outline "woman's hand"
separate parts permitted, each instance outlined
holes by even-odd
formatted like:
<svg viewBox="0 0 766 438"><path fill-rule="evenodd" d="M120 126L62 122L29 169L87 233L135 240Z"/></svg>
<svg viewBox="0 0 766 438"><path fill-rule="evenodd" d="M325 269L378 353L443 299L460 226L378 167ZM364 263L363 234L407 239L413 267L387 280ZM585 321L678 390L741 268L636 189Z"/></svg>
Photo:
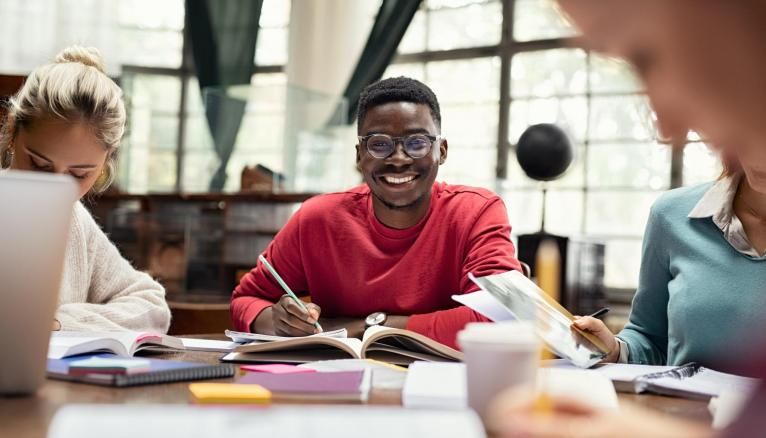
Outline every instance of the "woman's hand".
<svg viewBox="0 0 766 438"><path fill-rule="evenodd" d="M588 316L584 317L578 317L572 324L579 329L590 333L597 337L610 351L610 352L603 362L618 362L620 351L619 344L614 335L601 320Z"/></svg>

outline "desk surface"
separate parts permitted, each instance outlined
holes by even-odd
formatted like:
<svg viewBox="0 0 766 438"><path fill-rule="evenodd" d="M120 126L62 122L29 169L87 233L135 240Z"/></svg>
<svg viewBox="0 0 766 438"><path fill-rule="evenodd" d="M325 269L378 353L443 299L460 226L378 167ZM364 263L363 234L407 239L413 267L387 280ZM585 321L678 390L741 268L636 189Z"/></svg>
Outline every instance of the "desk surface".
<svg viewBox="0 0 766 438"><path fill-rule="evenodd" d="M0 425L3 436L19 438L40 438L45 437L49 423L58 408L67 404L80 403L132 404L147 403L174 404L189 404L188 382L125 388L113 388L51 380L47 380L35 396L16 398L0 398ZM668 415L708 421L711 419L705 402L651 395L619 394L620 401L628 400L651 408ZM217 363L221 353L194 352L169 352L151 356L159 358L207 363ZM384 391L374 390L371 394L369 403L381 405L401 405L401 395L399 391ZM233 378L216 380L220 382L232 381Z"/></svg>

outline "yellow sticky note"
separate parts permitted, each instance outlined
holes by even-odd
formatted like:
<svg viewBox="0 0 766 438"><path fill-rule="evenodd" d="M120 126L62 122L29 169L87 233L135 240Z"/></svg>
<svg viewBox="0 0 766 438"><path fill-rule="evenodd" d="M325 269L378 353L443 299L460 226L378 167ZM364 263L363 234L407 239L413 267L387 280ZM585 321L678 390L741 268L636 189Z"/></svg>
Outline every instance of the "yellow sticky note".
<svg viewBox="0 0 766 438"><path fill-rule="evenodd" d="M260 385L248 384L212 383L194 383L189 385L189 389L197 403L206 404L228 404L251 403L268 403L271 399L271 392Z"/></svg>

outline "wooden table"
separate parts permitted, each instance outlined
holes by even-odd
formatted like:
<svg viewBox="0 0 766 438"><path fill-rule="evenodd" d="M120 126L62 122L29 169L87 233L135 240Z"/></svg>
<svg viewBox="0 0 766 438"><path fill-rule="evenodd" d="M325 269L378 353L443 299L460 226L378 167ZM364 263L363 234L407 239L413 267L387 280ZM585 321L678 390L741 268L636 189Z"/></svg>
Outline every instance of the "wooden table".
<svg viewBox="0 0 766 438"><path fill-rule="evenodd" d="M0 397L0 436L19 438L41 438L46 436L48 426L57 409L67 404L89 403L102 404L142 404L146 403L173 404L186 404L190 402L187 382L126 388L114 388L52 380L47 380L35 396L14 398ZM711 418L705 402L651 395L619 394L620 401L629 400L659 411L667 415L687 418L710 422ZM221 353L194 352L169 352L150 356L158 358L206 363L217 363ZM401 395L399 391L385 391L375 390L371 393L369 403L380 405L401 405ZM215 380L221 382L233 381L233 378Z"/></svg>

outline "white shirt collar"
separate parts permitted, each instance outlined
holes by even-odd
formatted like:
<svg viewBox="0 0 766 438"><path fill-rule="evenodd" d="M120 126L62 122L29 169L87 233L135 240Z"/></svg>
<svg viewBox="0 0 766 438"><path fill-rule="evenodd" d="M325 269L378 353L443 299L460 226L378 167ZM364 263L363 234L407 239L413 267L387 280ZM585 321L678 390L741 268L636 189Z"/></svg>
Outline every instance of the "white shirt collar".
<svg viewBox="0 0 766 438"><path fill-rule="evenodd" d="M766 259L766 254L759 254L747 238L743 225L733 210L734 199L742 176L732 176L719 179L710 187L686 217L693 219L711 218L714 223L722 232L728 243L736 250L744 255L756 259Z"/></svg>

